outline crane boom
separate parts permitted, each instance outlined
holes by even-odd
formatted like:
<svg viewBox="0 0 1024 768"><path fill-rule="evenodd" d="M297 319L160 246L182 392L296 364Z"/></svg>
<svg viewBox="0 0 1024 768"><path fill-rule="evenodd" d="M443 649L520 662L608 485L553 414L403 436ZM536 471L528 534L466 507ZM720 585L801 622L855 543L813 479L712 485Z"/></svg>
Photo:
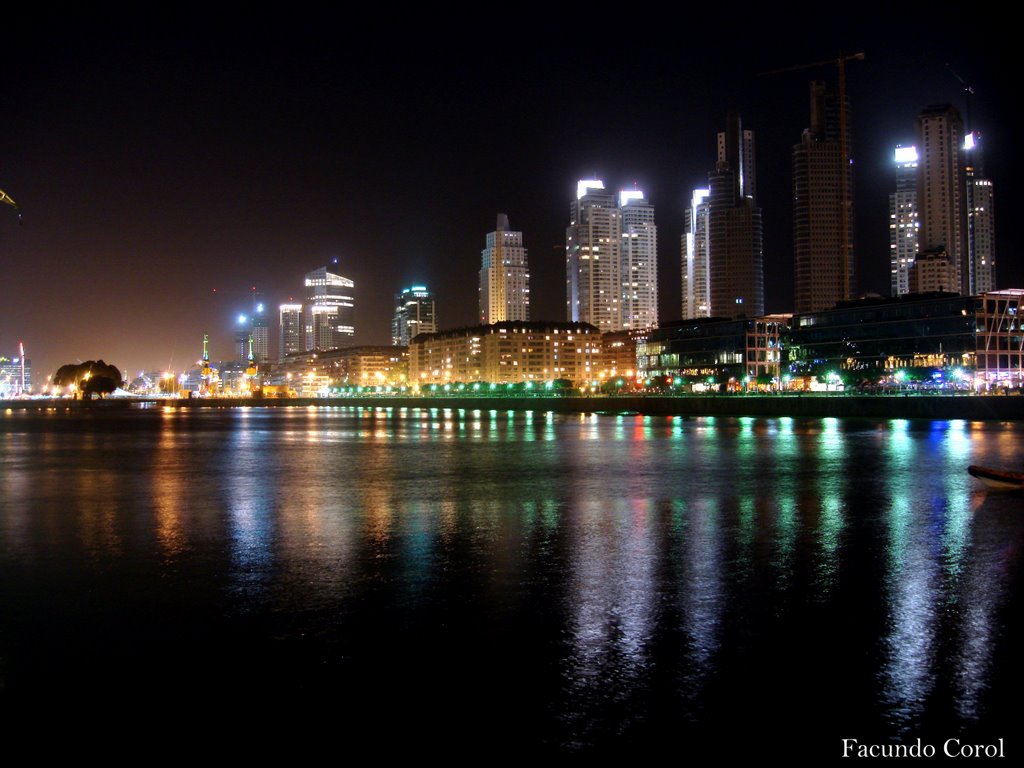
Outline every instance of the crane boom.
<svg viewBox="0 0 1024 768"><path fill-rule="evenodd" d="M0 190L0 201L7 204L20 211L20 206L6 193L2 190Z"/></svg>

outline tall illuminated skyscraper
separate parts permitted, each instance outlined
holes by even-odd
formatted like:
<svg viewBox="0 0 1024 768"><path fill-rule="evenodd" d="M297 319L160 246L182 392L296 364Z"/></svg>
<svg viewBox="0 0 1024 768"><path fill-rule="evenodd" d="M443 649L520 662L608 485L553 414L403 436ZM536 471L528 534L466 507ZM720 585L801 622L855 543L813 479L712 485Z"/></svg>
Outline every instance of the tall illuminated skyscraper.
<svg viewBox="0 0 1024 768"><path fill-rule="evenodd" d="M263 303L257 302L251 318L251 328L253 359L258 364L268 362L270 358L269 353L269 326Z"/></svg>
<svg viewBox="0 0 1024 768"><path fill-rule="evenodd" d="M644 197L643 191L635 189L619 192L619 204L621 235L620 258L621 296L621 329L630 330L652 329L658 326L657 275L657 227L655 221L655 208Z"/></svg>
<svg viewBox="0 0 1024 768"><path fill-rule="evenodd" d="M840 135L838 95L828 89L823 81L811 81L810 86L810 127L803 132L800 143L793 147L794 310L799 314L833 308L837 302L852 299L855 293L854 251L852 239L853 228L852 165L844 160Z"/></svg>
<svg viewBox="0 0 1024 768"><path fill-rule="evenodd" d="M419 333L433 333L437 330L435 297L425 286L415 285L401 291L395 295L395 310L392 321L392 345L408 346L411 340Z"/></svg>
<svg viewBox="0 0 1024 768"><path fill-rule="evenodd" d="M305 349L309 351L316 349L325 350L351 346L354 341L354 281L331 272L326 266L307 273L305 277L307 300L305 307Z"/></svg>
<svg viewBox="0 0 1024 768"><path fill-rule="evenodd" d="M711 316L720 317L760 316L764 314L764 289L762 215L755 201L754 136L752 131L743 130L739 114L731 111L727 117L726 130L718 134L718 160L715 171L709 173L708 220L708 251Z"/></svg>
<svg viewBox="0 0 1024 768"><path fill-rule="evenodd" d="M964 127L959 113L952 105L929 105L917 118L917 145L918 156L917 196L919 215L919 252L928 251L934 253L944 251L951 264L954 280L953 289L965 294L971 293L971 280L967 236L967 221L966 180L964 150Z"/></svg>
<svg viewBox="0 0 1024 768"><path fill-rule="evenodd" d="M910 292L909 274L918 252L919 222L917 199L917 180L918 154L915 146L905 147L897 146L894 152L894 162L896 166L896 189L889 196L890 263L891 283L891 296L898 296Z"/></svg>
<svg viewBox="0 0 1024 768"><path fill-rule="evenodd" d="M984 177L981 138L977 132L972 131L967 134L964 145L965 165L965 183L967 218L967 239L969 274L969 289L971 294L980 294L996 289L996 273L994 227L994 201L992 181Z"/></svg>
<svg viewBox="0 0 1024 768"><path fill-rule="evenodd" d="M302 305L297 303L288 303L279 305L279 336L278 359L283 361L288 355L296 354L304 350L302 316Z"/></svg>
<svg viewBox="0 0 1024 768"><path fill-rule="evenodd" d="M566 230L566 314L569 321L590 323L603 332L622 329L621 294L622 286L620 256L621 222L619 208L614 193L606 192L603 181L594 179L578 181L576 198L570 203L570 223Z"/></svg>
<svg viewBox="0 0 1024 768"><path fill-rule="evenodd" d="M709 189L694 189L690 207L686 210L684 234L681 239L682 261L682 319L690 319L710 316L709 250L708 243Z"/></svg>
<svg viewBox="0 0 1024 768"><path fill-rule="evenodd" d="M530 296L527 251L523 244L523 232L509 230L508 216L498 213L496 231L486 234L485 247L481 253L481 268L479 272L479 318L481 323L488 324L504 321L528 321L530 312Z"/></svg>

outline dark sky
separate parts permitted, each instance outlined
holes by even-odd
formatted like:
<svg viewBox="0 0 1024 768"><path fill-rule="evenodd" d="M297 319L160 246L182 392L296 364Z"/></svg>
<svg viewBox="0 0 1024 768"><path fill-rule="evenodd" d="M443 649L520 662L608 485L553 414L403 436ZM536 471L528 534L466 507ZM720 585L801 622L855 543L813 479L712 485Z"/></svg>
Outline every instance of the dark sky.
<svg viewBox="0 0 1024 768"><path fill-rule="evenodd" d="M214 358L230 356L232 319L249 305L249 286L257 285L269 307L301 294L302 275L336 257L339 271L356 282L358 342L388 344L392 294L415 281L435 289L442 328L474 322L480 251L499 211L507 213L529 248L534 319L564 318L564 229L577 178L597 175L616 188L637 182L658 208L661 318L679 317L679 238L691 189L705 184L726 109L736 107L756 134L759 201L765 212L767 310L786 311L792 299L790 153L807 121L807 82L813 77L834 77L834 67L758 79L756 72L863 50L867 58L847 69L855 132L857 243L860 291L888 292L887 200L892 144L913 142L914 115L928 103L965 103L947 63L975 84L974 121L985 137L987 174L995 181L999 286L1024 286L1010 224L1018 195L1009 182L1018 157L1009 130L1017 83L1010 56L1012 24L990 16L977 34L967 34L934 4L838 19L804 10L800 23L724 4L702 17L687 11L664 17L644 6L583 20L580 8L457 18L438 5L416 17L387 6L360 10L383 18L227 14L196 10L143 18L88 15L6 21L0 39L6 67L0 81L0 186L24 208L22 227L8 207L0 210L0 355L24 339L38 382L63 362L101 357L127 370L184 367L199 356L204 329L211 334Z"/></svg>

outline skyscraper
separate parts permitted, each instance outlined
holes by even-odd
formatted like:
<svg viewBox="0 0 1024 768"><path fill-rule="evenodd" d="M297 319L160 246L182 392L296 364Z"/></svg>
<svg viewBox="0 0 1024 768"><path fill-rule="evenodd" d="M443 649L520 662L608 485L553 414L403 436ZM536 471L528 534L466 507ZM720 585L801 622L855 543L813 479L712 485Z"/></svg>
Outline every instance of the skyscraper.
<svg viewBox="0 0 1024 768"><path fill-rule="evenodd" d="M401 291L395 295L395 310L392 321L392 345L407 346L418 333L437 333L435 297L425 286L414 286Z"/></svg>
<svg viewBox="0 0 1024 768"><path fill-rule="evenodd" d="M918 156L917 196L919 215L919 252L933 252L944 251L951 264L955 282L950 288L966 294L971 292L967 237L966 179L963 148L964 128L959 113L952 105L931 105L921 112L917 120L917 144Z"/></svg>
<svg viewBox="0 0 1024 768"><path fill-rule="evenodd" d="M295 303L288 303L279 305L279 338L278 359L282 361L289 355L296 354L304 350L303 340L302 305Z"/></svg>
<svg viewBox="0 0 1024 768"><path fill-rule="evenodd" d="M622 329L620 244L621 224L619 209L614 194L604 191L604 183L600 180L579 180L577 187L577 194L570 206L570 223L566 230L566 290L567 318L570 322L589 322L603 332Z"/></svg>
<svg viewBox="0 0 1024 768"><path fill-rule="evenodd" d="M325 350L351 346L354 340L354 281L331 272L325 266L306 273L305 284L307 292L307 303L305 307L305 347L307 351L316 349Z"/></svg>
<svg viewBox="0 0 1024 768"><path fill-rule="evenodd" d="M896 189L889 196L890 262L891 284L891 296L899 296L910 291L909 273L918 252L919 226L917 199L917 179L918 157L916 146L906 147L897 146L894 153L894 161L897 169L896 180Z"/></svg>
<svg viewBox="0 0 1024 768"><path fill-rule="evenodd" d="M984 178L981 139L980 135L972 131L967 134L964 146L965 162L965 183L967 218L967 239L969 274L969 290L972 295L996 290L996 273L994 231L993 189L991 180Z"/></svg>
<svg viewBox="0 0 1024 768"><path fill-rule="evenodd" d="M620 192L619 203L621 234L620 258L621 296L621 325L624 330L652 329L658 326L657 281L657 227L655 223L655 208L644 197L643 191L634 189Z"/></svg>
<svg viewBox="0 0 1024 768"><path fill-rule="evenodd" d="M710 299L708 235L709 189L695 189L692 196L691 205L685 212L685 229L682 238L682 319L690 319L710 316Z"/></svg>
<svg viewBox="0 0 1024 768"><path fill-rule="evenodd" d="M715 171L709 173L708 220L708 251L711 315L718 317L758 316L764 314L763 244L761 210L755 203L754 140L753 131L743 129L738 113L729 112L726 130L718 134L718 160Z"/></svg>
<svg viewBox="0 0 1024 768"><path fill-rule="evenodd" d="M793 147L794 306L796 313L813 312L831 308L839 301L853 299L855 283L853 247L852 165L844 158L840 134L838 96L827 88L823 81L812 81L810 85L810 127L804 130L800 143Z"/></svg>
<svg viewBox="0 0 1024 768"><path fill-rule="evenodd" d="M263 303L258 302L255 307L251 319L251 330L253 359L258 364L269 362L269 327Z"/></svg>
<svg viewBox="0 0 1024 768"><path fill-rule="evenodd" d="M251 332L251 318L241 313L237 319L234 334L235 360L238 362L245 362L249 359Z"/></svg>
<svg viewBox="0 0 1024 768"><path fill-rule="evenodd" d="M482 324L491 324L507 320L514 321L528 321L530 301L527 250L523 245L523 233L509 230L508 216L498 213L496 231L486 234L485 247L481 253L481 268L479 272L479 317Z"/></svg>

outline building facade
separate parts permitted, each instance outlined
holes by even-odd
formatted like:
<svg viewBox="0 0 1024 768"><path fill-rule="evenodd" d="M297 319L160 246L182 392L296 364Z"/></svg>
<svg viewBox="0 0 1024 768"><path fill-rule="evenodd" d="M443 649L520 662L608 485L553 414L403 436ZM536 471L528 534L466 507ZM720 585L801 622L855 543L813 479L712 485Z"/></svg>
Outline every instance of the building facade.
<svg viewBox="0 0 1024 768"><path fill-rule="evenodd" d="M570 322L507 322L457 329L431 334L423 334L414 339L409 349L409 378L414 386L427 386L436 384L482 382L496 383L543 382L562 379L581 385L592 381L601 363L601 333L591 324Z"/></svg>
<svg viewBox="0 0 1024 768"><path fill-rule="evenodd" d="M690 383L707 383L723 384L729 381L753 383L765 376L778 386L783 362L783 348L791 315L771 315L762 317L733 319L711 318L686 319L667 323L639 342L637 348L637 377L650 378L666 377L683 379Z"/></svg>
<svg viewBox="0 0 1024 768"><path fill-rule="evenodd" d="M416 285L401 291L395 295L395 309L392 321L392 345L407 347L412 339L419 333L432 333L437 331L436 302L433 294L426 286Z"/></svg>
<svg viewBox="0 0 1024 768"><path fill-rule="evenodd" d="M529 275L527 249L523 246L523 233L510 230L507 214L498 214L496 230L486 235L485 247L481 253L481 268L479 272L479 318L481 323L488 324L504 321L528 321L530 309Z"/></svg>
<svg viewBox="0 0 1024 768"><path fill-rule="evenodd" d="M804 131L800 142L792 150L793 186L794 305L797 312L809 312L832 307L839 301L850 300L855 289L853 230L852 166L843 153L838 115L838 96L827 89L823 80L810 83L810 127Z"/></svg>
<svg viewBox="0 0 1024 768"><path fill-rule="evenodd" d="M994 213L994 199L992 181L983 176L981 136L971 131L965 141L965 188L966 192L968 261L970 272L970 293L978 294L996 290L996 269Z"/></svg>
<svg viewBox="0 0 1024 768"><path fill-rule="evenodd" d="M972 293L967 237L966 176L964 150L964 126L958 111L952 105L932 105L922 111L917 120L917 149L918 153L917 198L919 217L919 251L935 251L944 250L951 263L955 281L955 290L966 295Z"/></svg>
<svg viewBox="0 0 1024 768"><path fill-rule="evenodd" d="M690 204L685 213L685 229L681 240L682 262L682 298L681 317L685 319L710 317L710 297L708 233L709 189L694 189Z"/></svg>
<svg viewBox="0 0 1024 768"><path fill-rule="evenodd" d="M295 303L286 303L279 305L279 334L278 359L283 360L290 356L304 351L302 314L303 305Z"/></svg>
<svg viewBox="0 0 1024 768"><path fill-rule="evenodd" d="M917 199L917 179L918 157L916 146L906 147L896 146L893 158L896 169L895 191L889 194L890 272L890 287L892 296L899 296L911 291L909 275L919 248L919 221Z"/></svg>
<svg viewBox="0 0 1024 768"><path fill-rule="evenodd" d="M620 256L621 224L620 212L614 194L606 191L602 180L582 180L578 182L576 198L570 205L570 223L566 230L566 316L568 321L592 324L603 332L622 329L621 294L622 285Z"/></svg>
<svg viewBox="0 0 1024 768"><path fill-rule="evenodd" d="M729 112L726 130L718 135L718 161L715 170L709 174L708 219L708 233L710 300L710 315L717 317L738 317L763 315L764 309L763 242L761 209L756 206L756 192L754 166L754 137L752 131L743 130L738 113Z"/></svg>
<svg viewBox="0 0 1024 768"><path fill-rule="evenodd" d="M354 343L354 284L352 280L332 272L325 266L307 273L305 277L307 300L304 310L305 334L304 344L305 350L327 350L350 346Z"/></svg>
<svg viewBox="0 0 1024 768"><path fill-rule="evenodd" d="M9 357L0 355L0 398L9 398L29 393L31 389L31 360L24 357L23 352Z"/></svg>
<svg viewBox="0 0 1024 768"><path fill-rule="evenodd" d="M658 326L657 265L657 230L654 206L645 198L642 190L633 189L619 192L619 203L621 234L620 256L621 294L621 322L623 330L641 330L654 328Z"/></svg>
<svg viewBox="0 0 1024 768"><path fill-rule="evenodd" d="M269 348L269 324L263 303L257 303L251 319L251 331L253 359L259 365L270 361Z"/></svg>

